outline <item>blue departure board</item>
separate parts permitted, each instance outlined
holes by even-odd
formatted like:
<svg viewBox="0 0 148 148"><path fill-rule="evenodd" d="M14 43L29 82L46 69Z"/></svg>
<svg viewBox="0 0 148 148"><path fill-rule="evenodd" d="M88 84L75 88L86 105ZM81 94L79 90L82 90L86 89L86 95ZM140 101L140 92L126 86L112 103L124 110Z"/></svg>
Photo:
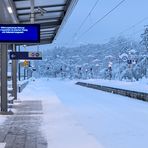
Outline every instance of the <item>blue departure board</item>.
<svg viewBox="0 0 148 148"><path fill-rule="evenodd" d="M40 25L38 24L0 24L0 43L6 42L9 43L39 43L40 41Z"/></svg>

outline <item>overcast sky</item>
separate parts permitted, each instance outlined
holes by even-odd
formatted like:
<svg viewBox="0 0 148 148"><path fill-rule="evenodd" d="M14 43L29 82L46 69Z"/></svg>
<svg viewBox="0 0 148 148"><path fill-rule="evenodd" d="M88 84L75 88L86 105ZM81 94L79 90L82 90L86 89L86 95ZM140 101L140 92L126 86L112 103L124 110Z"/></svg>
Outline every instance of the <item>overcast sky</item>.
<svg viewBox="0 0 148 148"><path fill-rule="evenodd" d="M92 8L96 1L97 0L79 0L73 12L61 33L60 34L56 42L59 45L75 45L91 43L104 43L111 37L118 36L120 32L122 32L123 31L122 35L138 39L137 37L142 33L144 26L148 24L148 0L127 0L114 11L111 13L104 19L94 27L88 32L84 34L84 33L91 25L108 12L120 2L122 0L100 0L94 10L88 18L86 22L78 33L74 36L79 27L86 17ZM128 31L124 31L124 30L137 23L145 18L145 20Z"/></svg>
<svg viewBox="0 0 148 148"><path fill-rule="evenodd" d="M100 0L94 10L88 18L84 25L82 27L77 33L78 34L74 36L74 35L92 8L96 2L98 0L79 0L76 6L63 29L60 33L57 39L53 44L49 45L40 46L40 49L47 49L54 46L76 46L84 44L93 43L97 44L98 43L105 43L112 37L116 37L120 35L124 35L124 36L132 38L136 40L140 40L140 34L143 33L144 26L148 24L148 0L127 0L114 11L111 13L104 19L94 27L88 32L85 35L84 33L92 24L98 20L108 12L120 2L122 0ZM36 50L38 48L36 47L32 47L32 49ZM135 24L136 24L135 27L132 27L131 26ZM130 26L131 27L131 29L127 30ZM139 23L140 20L143 23Z"/></svg>

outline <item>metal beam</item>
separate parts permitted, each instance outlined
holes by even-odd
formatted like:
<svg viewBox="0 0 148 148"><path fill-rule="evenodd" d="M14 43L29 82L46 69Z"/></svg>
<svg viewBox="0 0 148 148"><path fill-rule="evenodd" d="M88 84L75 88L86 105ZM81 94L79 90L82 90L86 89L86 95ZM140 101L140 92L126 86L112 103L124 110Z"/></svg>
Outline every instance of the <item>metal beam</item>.
<svg viewBox="0 0 148 148"><path fill-rule="evenodd" d="M58 4L54 5L50 5L40 6L35 6L34 9L38 9L38 7L43 8L43 9L46 8L59 7L64 7L66 5L64 4ZM16 10L27 10L31 8L29 7L19 7L21 8L16 8Z"/></svg>
<svg viewBox="0 0 148 148"><path fill-rule="evenodd" d="M52 31L53 31L57 30L55 29L61 24L59 23L55 25L53 25L49 24L51 25L42 24L40 27L41 31L46 29ZM53 30L51 30L51 29L52 29Z"/></svg>
<svg viewBox="0 0 148 148"><path fill-rule="evenodd" d="M62 20L62 18L60 17L55 17L51 18L47 18L39 19L35 19L35 23L37 23L37 21L40 21L40 23L50 22L55 21ZM22 23L28 23L30 18L27 19L21 20L19 21Z"/></svg>
<svg viewBox="0 0 148 148"><path fill-rule="evenodd" d="M47 17L49 18L36 19L36 21L43 21L48 22L51 21L49 22L54 21L62 20L62 18L60 17L55 17L51 18Z"/></svg>
<svg viewBox="0 0 148 148"><path fill-rule="evenodd" d="M51 30L47 29L39 31L42 33L54 33L55 29Z"/></svg>
<svg viewBox="0 0 148 148"><path fill-rule="evenodd" d="M8 106L7 101L8 103L7 98L7 54L8 48L7 44L2 44L1 47L1 112L7 112L8 110Z"/></svg>
<svg viewBox="0 0 148 148"><path fill-rule="evenodd" d="M31 13L30 20L31 23L34 23L35 19L34 7L35 5L34 0L30 0L30 7L31 5L30 9Z"/></svg>
<svg viewBox="0 0 148 148"><path fill-rule="evenodd" d="M44 37L44 39L49 39L55 35L53 34L49 35L45 34L47 35L42 35L41 37L41 41Z"/></svg>
<svg viewBox="0 0 148 148"><path fill-rule="evenodd" d="M41 40L45 39L49 39L53 37L55 35L53 34L51 35L47 35L49 36L45 35L41 36Z"/></svg>
<svg viewBox="0 0 148 148"><path fill-rule="evenodd" d="M51 11L46 11L46 14L51 13L65 12L63 11L65 10L53 10ZM18 13L18 16L21 16L30 15L30 12L25 12L27 13ZM35 12L35 14L40 14L40 12Z"/></svg>
<svg viewBox="0 0 148 148"><path fill-rule="evenodd" d="M53 35L54 33L45 32L41 32L40 35Z"/></svg>
<svg viewBox="0 0 148 148"><path fill-rule="evenodd" d="M30 1L28 0L12 0L15 2L26 1Z"/></svg>

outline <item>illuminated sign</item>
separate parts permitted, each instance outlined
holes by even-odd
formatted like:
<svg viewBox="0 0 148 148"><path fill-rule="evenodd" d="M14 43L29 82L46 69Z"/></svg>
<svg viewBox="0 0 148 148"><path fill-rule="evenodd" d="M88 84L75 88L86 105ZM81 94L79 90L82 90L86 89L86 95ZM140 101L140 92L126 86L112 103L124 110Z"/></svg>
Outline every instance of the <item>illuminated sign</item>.
<svg viewBox="0 0 148 148"><path fill-rule="evenodd" d="M28 67L29 65L29 61L25 60L23 63L23 65L24 67Z"/></svg>
<svg viewBox="0 0 148 148"><path fill-rule="evenodd" d="M29 52L28 55L29 58L42 58L42 53L40 52Z"/></svg>
<svg viewBox="0 0 148 148"><path fill-rule="evenodd" d="M13 60L42 60L42 53L40 52L10 52L10 59Z"/></svg>
<svg viewBox="0 0 148 148"><path fill-rule="evenodd" d="M10 43L39 43L40 41L40 25L38 24L0 24L0 41L1 43L5 42Z"/></svg>

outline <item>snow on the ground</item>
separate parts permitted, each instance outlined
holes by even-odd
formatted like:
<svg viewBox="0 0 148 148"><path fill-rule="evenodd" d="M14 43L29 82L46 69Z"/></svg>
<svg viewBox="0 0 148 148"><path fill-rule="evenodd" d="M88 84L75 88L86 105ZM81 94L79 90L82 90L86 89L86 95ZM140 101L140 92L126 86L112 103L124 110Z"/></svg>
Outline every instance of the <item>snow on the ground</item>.
<svg viewBox="0 0 148 148"><path fill-rule="evenodd" d="M18 81L18 85L21 85L31 80L21 80L23 81Z"/></svg>
<svg viewBox="0 0 148 148"><path fill-rule="evenodd" d="M122 81L116 80L111 80L95 79L90 79L88 80L79 80L77 81L84 82L94 84L106 86L117 88L129 90L135 91L144 92L148 93L148 79L143 79L139 81L133 82Z"/></svg>
<svg viewBox="0 0 148 148"><path fill-rule="evenodd" d="M2 115L0 115L0 125L2 125L6 119L6 116Z"/></svg>
<svg viewBox="0 0 148 148"><path fill-rule="evenodd" d="M33 82L26 88L25 89L23 93L18 96L22 100L42 100L43 102L43 107L44 115L43 119L42 128L41 128L47 139L49 148L103 148L99 142L92 136L88 134L78 122L74 119L73 115L70 110L66 107L64 105L60 100L60 99L53 90L49 88L50 84L50 80L49 82L38 80L40 81L34 82Z"/></svg>
<svg viewBox="0 0 148 148"><path fill-rule="evenodd" d="M65 81L54 79L41 79L35 81L28 85L20 95L19 94L20 99L31 100L42 100L43 102L44 114L42 130L45 134L48 140L48 144L50 148L133 148L147 148L148 142L148 127L147 129L148 121L148 103L126 97L92 89L83 87L76 85L71 81Z"/></svg>
<svg viewBox="0 0 148 148"><path fill-rule="evenodd" d="M0 143L0 148L5 148L6 143Z"/></svg>

